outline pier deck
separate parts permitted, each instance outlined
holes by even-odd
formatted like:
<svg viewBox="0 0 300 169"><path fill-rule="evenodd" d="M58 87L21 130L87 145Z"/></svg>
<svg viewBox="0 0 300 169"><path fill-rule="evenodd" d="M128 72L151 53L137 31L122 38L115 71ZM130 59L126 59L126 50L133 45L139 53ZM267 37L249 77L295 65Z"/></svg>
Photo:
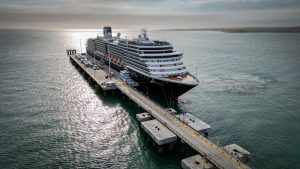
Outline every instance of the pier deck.
<svg viewBox="0 0 300 169"><path fill-rule="evenodd" d="M215 166L219 168L234 169L246 169L250 168L242 162L231 155L222 148L213 143L193 129L181 121L171 114L164 108L154 102L136 90L127 85L122 81L117 78L110 79L115 82L117 87L122 93L126 95L134 101L140 106L154 117L171 131L174 133L186 143L204 157L211 161ZM76 58L75 55L69 55L70 59L74 61L78 65L92 78L99 84L104 81L109 80L105 78L106 73L105 70L95 70L89 67L87 67Z"/></svg>

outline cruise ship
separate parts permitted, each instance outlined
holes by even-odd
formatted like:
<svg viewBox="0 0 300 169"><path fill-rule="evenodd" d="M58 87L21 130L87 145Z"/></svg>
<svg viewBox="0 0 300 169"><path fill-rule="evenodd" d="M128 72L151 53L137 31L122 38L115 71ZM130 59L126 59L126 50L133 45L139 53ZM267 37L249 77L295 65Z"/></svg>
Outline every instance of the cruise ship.
<svg viewBox="0 0 300 169"><path fill-rule="evenodd" d="M139 34L137 38L133 39L121 38L121 34L117 32L117 36L112 36L112 31L111 27L107 26L103 28L103 36L98 36L95 38L91 38L87 40L86 49L88 55L92 56L106 64L119 71L125 70L129 72L133 80L139 83L141 88L145 89L146 92L155 93L155 95L170 99L177 100L179 96L191 89L199 84L199 82L194 76L189 73L181 60L184 53L175 50L170 42L149 39L146 29L142 29L141 34Z"/></svg>

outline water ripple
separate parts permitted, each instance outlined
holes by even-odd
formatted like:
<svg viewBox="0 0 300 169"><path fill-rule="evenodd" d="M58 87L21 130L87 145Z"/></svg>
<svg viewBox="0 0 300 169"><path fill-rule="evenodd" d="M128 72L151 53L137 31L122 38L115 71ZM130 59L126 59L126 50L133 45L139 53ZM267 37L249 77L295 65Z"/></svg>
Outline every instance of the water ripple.
<svg viewBox="0 0 300 169"><path fill-rule="evenodd" d="M202 91L209 92L222 92L241 93L246 93L248 94L256 91L262 89L264 89L271 81L270 79L262 76L247 74L236 73L234 74L227 74L222 76L218 76L205 78L201 81L200 87Z"/></svg>

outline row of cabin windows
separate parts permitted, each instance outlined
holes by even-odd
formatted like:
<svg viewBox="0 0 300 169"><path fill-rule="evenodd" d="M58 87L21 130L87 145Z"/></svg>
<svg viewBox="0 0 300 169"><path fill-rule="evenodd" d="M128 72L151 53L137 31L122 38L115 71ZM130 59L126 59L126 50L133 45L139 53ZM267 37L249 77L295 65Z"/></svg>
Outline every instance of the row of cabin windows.
<svg viewBox="0 0 300 169"><path fill-rule="evenodd" d="M176 76L180 75L184 75L186 73L178 73L176 74L167 74L159 75L157 76L165 77Z"/></svg>
<svg viewBox="0 0 300 169"><path fill-rule="evenodd" d="M185 67L182 67L182 68L176 68L176 69L166 69L166 70L163 69L149 69L149 71L152 71L152 72L165 72L166 71L166 72L170 72L170 71L179 71L179 70L185 70L186 68ZM166 70L167 70L167 71Z"/></svg>
<svg viewBox="0 0 300 169"><path fill-rule="evenodd" d="M139 51L140 54L155 54L168 53L172 53L173 51L174 50L170 50L166 51Z"/></svg>
<svg viewBox="0 0 300 169"><path fill-rule="evenodd" d="M131 53L135 55L138 55L138 53L134 51L130 50L126 50L128 49L124 50L123 49L124 53Z"/></svg>
<svg viewBox="0 0 300 169"><path fill-rule="evenodd" d="M146 67L141 65L134 62L131 62L125 59L124 60L124 61L126 64L127 65L135 67L137 67L142 70L146 72L147 72L150 70Z"/></svg>
<svg viewBox="0 0 300 169"><path fill-rule="evenodd" d="M128 54L123 54L123 57L131 58L132 59L140 61L140 58L136 56Z"/></svg>
<svg viewBox="0 0 300 169"><path fill-rule="evenodd" d="M138 47L135 47L127 45L126 43L124 44L120 43L122 44L119 43L119 46L122 47L127 48L125 49L130 48L137 50L138 50Z"/></svg>
<svg viewBox="0 0 300 169"><path fill-rule="evenodd" d="M119 52L113 51L109 51L107 52L117 56L122 57L123 55L124 54Z"/></svg>
<svg viewBox="0 0 300 169"><path fill-rule="evenodd" d="M144 71L148 71L148 68L141 64L130 60L128 59L126 59L124 58L125 63L128 65L138 67Z"/></svg>
<svg viewBox="0 0 300 169"><path fill-rule="evenodd" d="M105 48L105 46L104 45L100 45L96 44L94 45L100 48Z"/></svg>
<svg viewBox="0 0 300 169"><path fill-rule="evenodd" d="M95 44L102 45L106 45L108 44L96 41Z"/></svg>
<svg viewBox="0 0 300 169"><path fill-rule="evenodd" d="M162 50L173 49L173 47L163 47L161 48L139 48L139 50L145 50L149 51L154 50Z"/></svg>
<svg viewBox="0 0 300 169"><path fill-rule="evenodd" d="M146 74L150 75L151 74L146 71L137 67L133 65L130 65L131 67L140 71Z"/></svg>
<svg viewBox="0 0 300 169"><path fill-rule="evenodd" d="M141 50L145 50L149 51L154 50L164 50L173 49L173 47L168 47L154 48L140 48L135 46L129 45L128 45L125 43L119 43L119 47L120 46L136 49Z"/></svg>
<svg viewBox="0 0 300 169"><path fill-rule="evenodd" d="M160 60L152 60L149 62L155 62L153 63L160 62L165 62L176 61L180 60L179 57L178 59L174 59Z"/></svg>
<svg viewBox="0 0 300 169"><path fill-rule="evenodd" d="M182 56L179 54L175 55L171 55L157 56L141 56L141 57L146 59L149 58L153 59L154 58L172 58Z"/></svg>
<svg viewBox="0 0 300 169"><path fill-rule="evenodd" d="M137 53L139 53L135 50L134 50L127 48L126 50Z"/></svg>
<svg viewBox="0 0 300 169"><path fill-rule="evenodd" d="M121 46L128 47L136 49L137 49L139 48L131 45L129 45L125 42L119 41L118 45Z"/></svg>
<svg viewBox="0 0 300 169"><path fill-rule="evenodd" d="M133 61L138 63L146 65L145 64L143 61L142 61L138 59L133 58L130 54L130 56L126 55L123 55L123 58L126 58Z"/></svg>
<svg viewBox="0 0 300 169"><path fill-rule="evenodd" d="M176 66L183 65L183 63L175 63L177 64L173 64L159 65L151 65L151 67L163 67Z"/></svg>
<svg viewBox="0 0 300 169"><path fill-rule="evenodd" d="M108 45L108 48L116 50L121 50L121 47L116 46L112 45Z"/></svg>
<svg viewBox="0 0 300 169"><path fill-rule="evenodd" d="M133 53L139 53L135 50L129 49L128 48L126 49L129 53L129 51ZM99 48L102 49L104 48L104 45L102 45L100 46L96 44L97 45L95 45L98 50ZM154 56L156 57L160 57L164 58L168 56ZM164 52L166 53L170 53L174 51L167 51L169 52ZM151 57L144 57L147 58L153 58L153 56L149 56ZM160 53L162 52L158 52L156 53ZM172 57L174 56L169 56Z"/></svg>
<svg viewBox="0 0 300 169"><path fill-rule="evenodd" d="M140 53L169 53L173 52L173 47L161 48L141 48L130 46L129 46L125 49L131 51L131 52ZM119 48L120 50L120 46L122 49L122 46L126 47L123 45L117 46L112 47L112 45L110 45L110 47L115 48L118 50ZM150 51L152 50L168 50L166 51L161 52L157 51ZM96 42L96 44L101 45L101 46L105 44L102 43L100 44ZM145 50L143 51L137 51L139 50Z"/></svg>
<svg viewBox="0 0 300 169"><path fill-rule="evenodd" d="M155 75L157 77L166 77L173 76L184 75L184 73L177 73L173 74L169 74ZM146 72L145 72L139 68L135 67L133 67L133 68L143 72L144 73L148 75L152 75L150 73Z"/></svg>

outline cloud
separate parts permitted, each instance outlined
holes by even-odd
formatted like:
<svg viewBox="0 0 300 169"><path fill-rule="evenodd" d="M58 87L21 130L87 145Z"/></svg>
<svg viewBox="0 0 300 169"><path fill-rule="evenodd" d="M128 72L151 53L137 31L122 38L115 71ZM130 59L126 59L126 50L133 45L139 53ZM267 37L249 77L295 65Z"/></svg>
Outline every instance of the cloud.
<svg viewBox="0 0 300 169"><path fill-rule="evenodd" d="M152 28L167 28L212 27L232 27L255 26L291 26L300 24L300 1L296 0L153 0L149 1L145 0L66 0L0 0L0 28L10 27L25 28L35 27L36 28L95 28L102 24L106 25L108 24L115 25L119 28L139 28L138 26L146 26Z"/></svg>
<svg viewBox="0 0 300 169"><path fill-rule="evenodd" d="M199 4L200 9L211 10L223 10L221 11L232 10L236 11L239 10L259 10L278 9L291 8L300 7L300 1L298 0L229 0L225 1L223 0L220 0L216 1L212 1Z"/></svg>

